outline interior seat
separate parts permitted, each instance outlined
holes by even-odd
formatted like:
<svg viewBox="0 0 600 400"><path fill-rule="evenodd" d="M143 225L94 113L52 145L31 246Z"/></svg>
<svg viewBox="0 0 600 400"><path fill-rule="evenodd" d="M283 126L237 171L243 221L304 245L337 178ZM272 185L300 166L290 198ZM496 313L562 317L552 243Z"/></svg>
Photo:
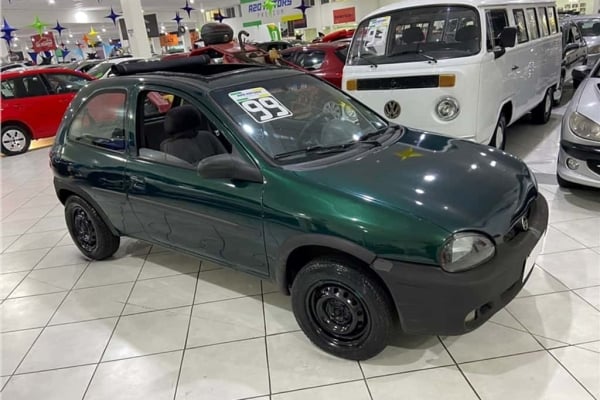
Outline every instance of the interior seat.
<svg viewBox="0 0 600 400"><path fill-rule="evenodd" d="M480 34L479 29L475 26L466 26L461 28L456 32L455 39L458 42L460 42L464 50L477 51L479 46L479 40Z"/></svg>
<svg viewBox="0 0 600 400"><path fill-rule="evenodd" d="M417 27L412 27L404 30L402 34L402 41L407 44L411 44L421 42L425 40L425 37L421 28Z"/></svg>

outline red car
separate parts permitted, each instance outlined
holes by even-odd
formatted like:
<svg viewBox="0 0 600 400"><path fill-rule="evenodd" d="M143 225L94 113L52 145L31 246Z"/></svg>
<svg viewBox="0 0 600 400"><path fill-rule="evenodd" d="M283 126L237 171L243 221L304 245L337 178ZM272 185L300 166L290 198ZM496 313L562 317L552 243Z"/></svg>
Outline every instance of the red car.
<svg viewBox="0 0 600 400"><path fill-rule="evenodd" d="M317 43L299 47L295 47L287 49L281 52L282 59L297 66L331 83L341 89L342 75L348 49L348 43L343 43L331 42L329 43Z"/></svg>
<svg viewBox="0 0 600 400"><path fill-rule="evenodd" d="M1 110L1 152L6 155L13 155L23 153L27 151L32 140L54 136L65 112L75 94L93 78L83 73L63 68L34 68L26 70L8 71L0 74L1 92L2 99Z"/></svg>

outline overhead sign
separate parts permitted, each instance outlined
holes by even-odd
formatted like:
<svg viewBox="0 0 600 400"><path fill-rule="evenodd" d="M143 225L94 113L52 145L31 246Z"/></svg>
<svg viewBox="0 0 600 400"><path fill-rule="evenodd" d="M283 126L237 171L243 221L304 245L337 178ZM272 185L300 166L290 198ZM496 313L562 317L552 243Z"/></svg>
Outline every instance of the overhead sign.
<svg viewBox="0 0 600 400"><path fill-rule="evenodd" d="M355 7L351 7L347 8L333 10L333 16L334 24L338 24L356 22L356 12Z"/></svg>
<svg viewBox="0 0 600 400"><path fill-rule="evenodd" d="M32 44L32 48L34 52L38 53L47 51L56 50L57 46L54 37L53 33L49 33L40 35L39 34L31 36Z"/></svg>

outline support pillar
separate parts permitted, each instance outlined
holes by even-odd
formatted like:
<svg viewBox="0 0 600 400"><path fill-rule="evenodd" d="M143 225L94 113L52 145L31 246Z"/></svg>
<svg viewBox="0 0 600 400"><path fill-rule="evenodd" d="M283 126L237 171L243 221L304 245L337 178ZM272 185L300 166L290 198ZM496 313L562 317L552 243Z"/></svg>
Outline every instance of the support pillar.
<svg viewBox="0 0 600 400"><path fill-rule="evenodd" d="M149 40L147 35L145 23L142 10L141 0L120 0L129 39L129 44L133 56L148 58L152 56Z"/></svg>

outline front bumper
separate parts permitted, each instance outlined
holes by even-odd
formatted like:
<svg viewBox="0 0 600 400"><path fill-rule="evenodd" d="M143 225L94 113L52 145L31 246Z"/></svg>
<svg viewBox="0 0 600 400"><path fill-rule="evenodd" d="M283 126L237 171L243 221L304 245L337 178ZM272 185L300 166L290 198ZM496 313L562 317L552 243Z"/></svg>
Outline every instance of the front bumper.
<svg viewBox="0 0 600 400"><path fill-rule="evenodd" d="M558 161L557 172L560 177L570 182L591 187L600 188L600 142L598 146L593 146L573 143L562 139L559 152ZM576 160L579 165L578 169L572 169L567 166L567 160L570 158Z"/></svg>
<svg viewBox="0 0 600 400"><path fill-rule="evenodd" d="M382 262L374 261L373 266L390 290L398 313L402 330L409 334L455 335L466 333L480 326L512 300L524 285L528 277L523 277L526 260L546 230L548 219L548 204L540 193L533 203L529 217L530 225L529 231L520 233L511 240L497 245L496 254L490 261L472 270L458 273L447 273L440 268L386 260ZM464 318L472 311L476 312L475 319L467 322Z"/></svg>

